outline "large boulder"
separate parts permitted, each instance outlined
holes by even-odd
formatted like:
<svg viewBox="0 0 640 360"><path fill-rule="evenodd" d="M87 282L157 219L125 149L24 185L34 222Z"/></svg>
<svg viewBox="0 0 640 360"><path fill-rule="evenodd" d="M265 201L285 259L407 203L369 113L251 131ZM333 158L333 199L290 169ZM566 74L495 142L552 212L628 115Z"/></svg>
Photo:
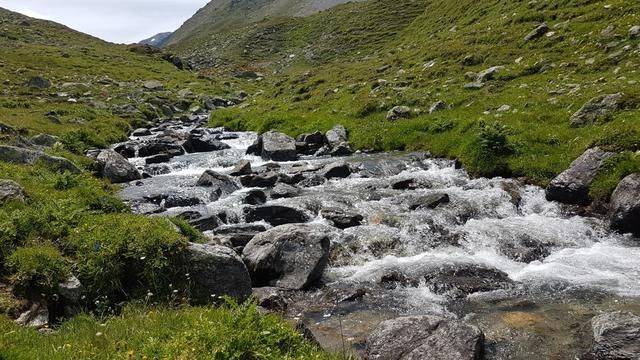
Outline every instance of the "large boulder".
<svg viewBox="0 0 640 360"><path fill-rule="evenodd" d="M262 206L244 208L245 219L249 222L265 221L274 226L295 223L304 223L309 221L312 219L303 211L292 207L277 205L266 205Z"/></svg>
<svg viewBox="0 0 640 360"><path fill-rule="evenodd" d="M41 162L53 169L59 171L68 171L77 174L82 171L72 162L64 158L52 156L40 151L31 150L17 147L0 145L0 161L11 163L32 165Z"/></svg>
<svg viewBox="0 0 640 360"><path fill-rule="evenodd" d="M572 162L569 168L552 180L546 189L546 198L550 201L557 201L568 204L587 205L590 203L589 192L593 180L602 166L604 160L614 155L613 153L604 151L598 148L590 148L578 158Z"/></svg>
<svg viewBox="0 0 640 360"><path fill-rule="evenodd" d="M451 320L434 316L408 316L382 322L367 339L367 359L374 360L417 360L421 359L438 360L478 360L483 358L484 342L484 334L476 327L465 323L459 320Z"/></svg>
<svg viewBox="0 0 640 360"><path fill-rule="evenodd" d="M191 299L196 303L203 304L217 301L219 296L229 296L240 303L244 301L252 294L251 279L246 267L238 255L231 249L222 246L198 244L192 243L185 250L183 256L183 264L192 279Z"/></svg>
<svg viewBox="0 0 640 360"><path fill-rule="evenodd" d="M134 165L130 163L127 159L113 150L107 149L100 152L96 159L99 167L101 176L109 180L113 183L123 183L141 179L141 175Z"/></svg>
<svg viewBox="0 0 640 360"><path fill-rule="evenodd" d="M10 200L21 200L21 201L25 199L24 191L22 187L17 183L11 180L0 179L0 204Z"/></svg>
<svg viewBox="0 0 640 360"><path fill-rule="evenodd" d="M337 146L348 141L348 137L346 129L343 125L337 124L325 134L326 141L332 148Z"/></svg>
<svg viewBox="0 0 640 360"><path fill-rule="evenodd" d="M138 155L141 157L146 157L161 154L166 154L176 156L184 154L185 152L184 148L180 145L174 142L164 139L157 139L152 141L141 144L138 148Z"/></svg>
<svg viewBox="0 0 640 360"><path fill-rule="evenodd" d="M595 123L597 122L606 120L616 112L622 109L624 101L624 93L616 93L614 94L602 95L591 99L586 103L575 113L571 117L570 122L572 126L581 126Z"/></svg>
<svg viewBox="0 0 640 360"><path fill-rule="evenodd" d="M640 317L628 312L613 312L596 316L591 320L594 341L589 353L581 358L585 360L609 360L638 359L640 355Z"/></svg>
<svg viewBox="0 0 640 360"><path fill-rule="evenodd" d="M243 258L249 270L254 285L258 287L265 286L275 286L281 288L297 290L305 289L320 279L328 261L330 245L331 229L325 226L316 224L290 224L277 227L257 235L247 244L243 251Z"/></svg>
<svg viewBox="0 0 640 360"><path fill-rule="evenodd" d="M640 173L635 173L624 178L618 185L612 195L609 216L612 229L625 233L631 233L640 238Z"/></svg>
<svg viewBox="0 0 640 360"><path fill-rule="evenodd" d="M263 134L262 135L262 150L260 154L263 159L277 161L293 161L297 159L296 148L296 143L294 139L285 134L277 132L268 132Z"/></svg>

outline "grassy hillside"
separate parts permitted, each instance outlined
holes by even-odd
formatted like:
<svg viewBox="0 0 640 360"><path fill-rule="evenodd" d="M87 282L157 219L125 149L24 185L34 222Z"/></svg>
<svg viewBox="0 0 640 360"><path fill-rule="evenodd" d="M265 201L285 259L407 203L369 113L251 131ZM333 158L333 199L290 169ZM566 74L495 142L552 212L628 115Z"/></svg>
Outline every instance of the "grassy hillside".
<svg viewBox="0 0 640 360"><path fill-rule="evenodd" d="M342 123L350 130L354 144L360 149L427 149L439 156L460 158L473 174L523 176L543 186L589 146L597 145L624 153L610 164L610 171L599 179L593 190L597 198L605 199L621 175L640 168L636 151L640 150L638 70L640 39L629 37L628 30L639 23L640 4L631 0L601 1L567 0L550 2L407 0L398 1L372 0L364 3L346 4L305 18L274 18L246 28L237 28L207 35L209 40L198 43L185 42L173 48L204 67L214 65L208 71L213 74L229 74L245 68L267 73L266 79L257 84L264 94L248 105L214 113L212 124L255 130L280 129L293 135ZM594 124L572 128L569 118L594 95L625 93L621 110ZM465 90L467 72L479 72L494 66L503 66L480 90ZM392 122L386 120L387 111L396 105L409 106L417 116ZM525 42L525 36L543 22L549 26L549 31L539 38ZM430 107L439 100L446 103L444 111L429 114Z"/></svg>
<svg viewBox="0 0 640 360"><path fill-rule="evenodd" d="M42 133L57 136L59 141L52 147L41 149L49 154L70 159L83 169L81 173L60 172L41 164L30 166L0 162L0 180L14 180L24 189L24 199L0 202L0 359L229 358L254 358L256 354L267 354L269 358L329 358L309 346L290 326L277 319L260 317L253 306L213 308L189 308L189 282L175 260L188 241L199 240L197 232L180 222L186 236L177 232L168 220L132 214L128 207L114 195L118 188L96 177L91 170L91 161L83 155L86 149L104 147L126 138L130 130L164 114L171 105L194 106L199 104L201 95L225 95L240 90L233 82L226 83L180 70L162 59L162 54L145 47L125 47L104 42L54 23L32 19L0 9L0 42L3 52L0 62L0 145L25 145L31 137ZM78 307L86 314L63 322L58 307L58 285L71 275L76 276L84 287ZM43 300L49 304L51 329L62 323L48 336L14 325L10 319ZM143 81L159 79L165 87L162 91L145 91ZM143 302L142 307L119 315L122 303ZM39 89L26 83L37 75L51 84ZM191 89L194 96L179 96L178 90ZM154 309L156 303L167 308Z"/></svg>

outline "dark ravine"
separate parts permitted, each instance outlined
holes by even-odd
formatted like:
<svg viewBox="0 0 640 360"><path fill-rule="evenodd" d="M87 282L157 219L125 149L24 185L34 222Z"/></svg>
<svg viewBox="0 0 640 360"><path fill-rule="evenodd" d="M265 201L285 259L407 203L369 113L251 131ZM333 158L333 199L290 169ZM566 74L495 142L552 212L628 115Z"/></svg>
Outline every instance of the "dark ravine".
<svg viewBox="0 0 640 360"><path fill-rule="evenodd" d="M207 117L192 116L189 120L168 119L149 129L137 131L128 143L115 145L144 178L127 183L120 194L136 211L154 216L180 216L204 232L212 248L228 247L244 260L254 286L268 286L254 291L265 311L276 311L293 320L302 321L320 344L330 351L343 351L343 345L372 359L418 359L425 350L442 359L570 358L593 355L592 348L609 349L618 345L593 343L590 319L603 312L640 310L640 252L637 239L610 231L608 217L580 217L574 208L546 200L551 191L509 179L472 179L453 161L432 158L428 153L390 153L366 154L350 151L346 131L340 126L325 134L300 135L296 140L278 132L261 135L202 127ZM442 330L427 331L418 341L420 352L388 352L374 344L393 340L393 324L380 322L404 316L428 316L421 321L442 325ZM614 196L611 218L637 216L635 177L630 177ZM216 151L194 152L184 145L205 139L218 145ZM553 183L564 182L566 189L575 189L566 173ZM167 161L149 164L148 158L165 154ZM589 186L588 174L579 173L580 186ZM443 349L444 338L453 340ZM465 337L478 344L471 347Z"/></svg>

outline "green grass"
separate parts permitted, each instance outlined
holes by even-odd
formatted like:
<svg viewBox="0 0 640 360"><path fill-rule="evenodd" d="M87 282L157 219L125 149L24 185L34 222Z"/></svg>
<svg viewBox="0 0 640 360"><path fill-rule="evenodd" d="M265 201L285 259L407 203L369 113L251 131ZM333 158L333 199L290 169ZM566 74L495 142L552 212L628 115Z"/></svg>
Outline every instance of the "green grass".
<svg viewBox="0 0 640 360"><path fill-rule="evenodd" d="M216 359L224 360L268 359L309 359L326 360L338 358L313 347L287 324L277 317L260 315L252 303L238 306L231 304L218 308L183 308L178 310L143 306L133 306L126 308L122 315L105 319L100 319L88 316L79 316L47 335L40 334L35 330L17 327L9 321L0 318L0 359L30 360L35 359L61 360L80 359L94 360L121 359Z"/></svg>
<svg viewBox="0 0 640 360"><path fill-rule="evenodd" d="M640 149L639 90L640 75L637 71L640 41L627 38L627 30L636 23L640 5L635 1L619 0L610 2L571 0L535 3L526 2L421 0L399 5L395 2L375 0L363 3L349 4L305 18L272 20L252 27L247 42L257 33L271 34L259 46L250 46L241 54L218 49L228 68L253 66L270 75L257 85L264 93L244 107L218 111L212 114L211 125L261 131L276 129L293 135L316 130L326 130L340 122L349 130L353 145L359 149L394 150L429 150L437 156L461 159L472 175L506 175L525 177L543 187L585 150L594 145L629 154ZM570 126L569 119L586 101L598 95L619 92L627 94L625 108L604 121L578 128ZM483 128L493 122L503 127L511 152L480 156ZM464 90L466 72L477 72L496 65L505 67L479 91ZM594 196L604 200L612 189L611 184L628 171L638 167L638 157L629 157L634 166L624 166L622 172L607 172L595 186ZM385 113L396 104L420 109L422 114L412 119L388 122ZM526 43L523 37L541 21L547 22L554 34ZM428 114L429 106L439 100L445 101L450 108L434 114ZM610 24L616 26L617 38L604 38L599 33ZM465 66L462 61L469 54L480 60L478 65ZM603 45L617 40L613 50L606 52ZM386 84L372 91L379 78L386 80ZM504 104L512 109L502 114L496 111ZM376 72L384 65L391 66L384 73ZM436 65L426 68L422 65L434 60ZM293 60L286 60L290 54L297 54Z"/></svg>

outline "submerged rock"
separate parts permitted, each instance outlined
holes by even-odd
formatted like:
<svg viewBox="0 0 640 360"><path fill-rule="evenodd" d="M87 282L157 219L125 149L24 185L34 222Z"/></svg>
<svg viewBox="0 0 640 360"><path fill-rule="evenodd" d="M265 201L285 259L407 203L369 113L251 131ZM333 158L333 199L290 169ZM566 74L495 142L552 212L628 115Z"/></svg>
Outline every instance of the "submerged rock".
<svg viewBox="0 0 640 360"><path fill-rule="evenodd" d="M611 228L622 233L631 233L640 238L640 173L636 173L625 177L618 185L612 195L611 200L609 216L610 220Z"/></svg>
<svg viewBox="0 0 640 360"><path fill-rule="evenodd" d="M427 286L435 293L445 295L454 298L463 298L470 294L478 292L485 292L508 288L512 283L507 274L497 269L474 264L451 264L428 270L424 275Z"/></svg>
<svg viewBox="0 0 640 360"><path fill-rule="evenodd" d="M320 279L328 261L330 243L331 229L325 226L316 224L291 224L277 227L255 236L246 246L243 251L243 258L250 272L255 286L275 286L281 288L298 290L307 288L315 282Z"/></svg>
<svg viewBox="0 0 640 360"><path fill-rule="evenodd" d="M550 201L558 201L563 203L581 205L587 205L590 203L589 192L591 184L601 167L604 160L614 155L614 153L604 151L597 148L590 148L578 158L572 162L569 168L552 180L546 189L546 198Z"/></svg>
<svg viewBox="0 0 640 360"><path fill-rule="evenodd" d="M640 354L640 317L628 312L614 312L607 313L594 317L591 322L592 326L594 341L591 350L581 359L588 360L610 360L637 359Z"/></svg>
<svg viewBox="0 0 640 360"><path fill-rule="evenodd" d="M484 334L476 327L465 323L459 320L452 320L434 316L408 316L382 322L368 338L367 345L366 358L372 360L417 360L421 359L438 360L478 360L483 358L484 342Z"/></svg>

